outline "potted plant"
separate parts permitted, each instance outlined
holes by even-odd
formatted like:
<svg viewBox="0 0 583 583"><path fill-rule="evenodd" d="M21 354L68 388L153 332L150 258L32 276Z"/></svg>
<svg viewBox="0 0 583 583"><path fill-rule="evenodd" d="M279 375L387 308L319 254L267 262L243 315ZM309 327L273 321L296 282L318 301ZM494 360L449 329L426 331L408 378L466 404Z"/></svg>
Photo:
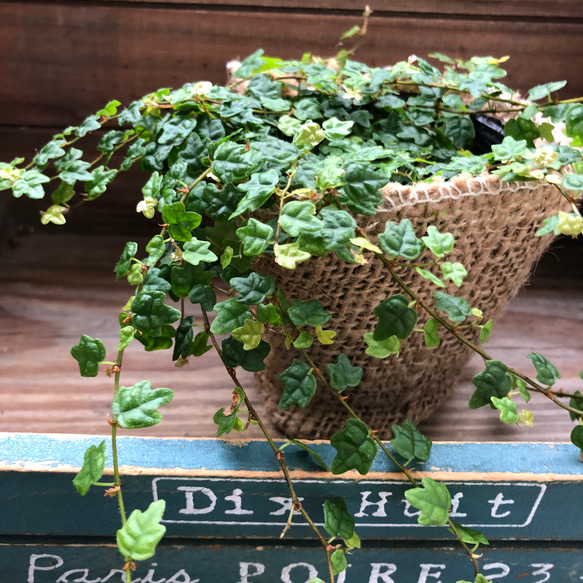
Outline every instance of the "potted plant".
<svg viewBox="0 0 583 583"><path fill-rule="evenodd" d="M134 341L148 350L170 350L177 365L215 348L234 383L232 406L216 412L217 437L258 423L278 458L296 508L313 524L295 495L280 446L270 436L237 377L237 367L257 373L272 412L292 443L312 453L311 446L296 439L328 436L337 453L330 470L337 475L352 469L366 475L380 447L412 482L406 499L421 511L421 524L448 525L475 565L476 581L482 581L472 547L480 535L453 522L447 512L451 500L444 485L425 478L421 484L401 459L428 459L431 443L413 424L446 398L449 386L473 350L484 357L485 370L475 377L470 407L492 406L506 423L531 423L529 411L518 412L517 401L540 391L580 421L582 397L552 391L559 372L542 354L529 355L538 372L535 380L491 358L483 348L494 319L519 287L554 234L580 235L583 221L575 200L583 187L583 105L577 100L562 102L554 97L564 82L537 86L522 99L503 84L502 60L481 56L464 61L433 54L440 67L416 56L382 70L354 61L349 50L325 60L308 54L297 62L265 57L260 50L242 62L228 87L195 82L176 90L160 89L122 109L116 100L82 122L54 136L26 166L23 158L0 164L0 189L37 199L52 197L40 222L64 224L73 206L100 198L119 174L138 164L148 175L136 210L152 223L154 234L144 250L128 241L115 268L116 279L126 279L134 289L119 318L120 339L115 360L107 361L104 343L85 334L71 352L84 376L95 376L105 362L114 384L111 426L114 446L117 428L149 427L162 420L158 408L172 400L170 388L153 388L147 380L125 388L120 378L125 348ZM164 532L162 499L126 518L116 458L110 493L119 499L123 525L117 536L129 582L133 562L150 557ZM354 529L342 533L343 544L331 545L314 525L327 557L330 581L346 566L345 550L360 546ZM82 495L99 480L106 464L103 444L88 449L83 468L73 483ZM87 134L106 128L94 155L78 147ZM351 522L340 502L324 510ZM571 439L583 448L583 429L577 424ZM133 535L137 523L148 525L142 538ZM392 436L391 448L380 440Z"/></svg>

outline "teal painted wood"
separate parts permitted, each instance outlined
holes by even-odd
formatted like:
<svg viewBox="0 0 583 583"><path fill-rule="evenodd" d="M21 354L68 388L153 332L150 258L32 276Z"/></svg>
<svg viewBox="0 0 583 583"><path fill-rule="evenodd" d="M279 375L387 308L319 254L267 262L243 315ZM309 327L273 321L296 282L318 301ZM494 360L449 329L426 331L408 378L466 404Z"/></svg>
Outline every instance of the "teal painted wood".
<svg viewBox="0 0 583 583"><path fill-rule="evenodd" d="M239 544L231 545L160 545L154 558L139 564L132 578L132 583L306 583L317 574L327 580L324 556L321 549L284 546L260 547ZM121 570L123 562L114 545L48 545L0 544L0 583L121 583L124 579ZM337 578L337 583L453 583L461 579L474 581L472 565L459 549L422 545L379 548L365 544L362 549L349 556L347 570ZM523 549L499 548L488 549L487 556L480 562L481 570L493 583L579 583L583 577L583 555L570 549L537 546Z"/></svg>
<svg viewBox="0 0 583 583"><path fill-rule="evenodd" d="M279 467L268 444L261 441L237 442L208 439L160 439L123 436L119 438L118 449L122 465L153 469L177 469L192 470L201 469L235 471L252 469L256 471L278 471ZM568 443L438 443L433 446L431 458L427 463L417 463L415 467L421 471L439 471L488 473L495 472L514 474L524 473L543 474L558 474L566 476L583 476L583 468L576 449ZM77 435L0 433L0 462L18 468L35 462L46 468L64 466L79 467L86 449L105 439L110 456L109 437L104 437ZM285 451L286 459L292 470L298 468L316 471L322 469L304 452L290 447ZM384 456L379 455L370 470L374 472L392 472L397 470ZM327 443L315 443L312 447L322 455L326 462L330 463L335 452Z"/></svg>
<svg viewBox="0 0 583 583"><path fill-rule="evenodd" d="M216 440L182 440L121 437L119 442L120 462L124 467L124 498L128 509L145 509L154 499L163 498L168 503L164 518L168 538L237 538L278 539L289 514L289 496L269 446L263 442L235 443ZM430 461L416 468L447 483L453 498L452 518L483 531L490 540L583 541L583 521L574 517L573 501L580 498L583 473L575 447L557 444L435 444ZM1 434L0 443L2 476L0 482L0 531L1 535L86 536L110 536L120 525L116 501L103 496L103 489L94 486L83 499L73 488L70 481L82 461L86 447L99 444L101 438L81 436ZM305 452L290 447L285 449L287 463L294 474L298 494L315 521L321 524L323 500L342 496L356 519L356 530L366 540L428 540L451 539L445 528L419 527L414 510L406 504L403 492L408 486L387 462L377 458L370 477L331 475L322 471ZM313 537L299 517L285 538L289 541ZM315 448L329 464L335 452L328 444L315 444Z"/></svg>

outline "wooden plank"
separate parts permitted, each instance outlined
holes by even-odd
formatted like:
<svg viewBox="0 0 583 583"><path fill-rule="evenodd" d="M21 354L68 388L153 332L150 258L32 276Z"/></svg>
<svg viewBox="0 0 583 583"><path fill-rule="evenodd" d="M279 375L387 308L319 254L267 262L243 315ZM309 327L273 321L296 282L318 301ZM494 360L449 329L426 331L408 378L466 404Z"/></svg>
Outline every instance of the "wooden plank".
<svg viewBox="0 0 583 583"><path fill-rule="evenodd" d="M393 13L418 14L422 16L439 14L483 16L494 20L507 16L513 16L525 19L540 18L552 19L561 17L575 19L583 17L581 3L577 0L557 0L551 4L544 0L514 0L510 3L506 0L495 0L485 3L474 0L393 0L389 2L385 0L372 4L373 18ZM277 0L223 0L216 9L223 10L227 6L240 9L255 10L269 8L282 12L289 12L292 8L311 12L318 11L347 11L358 17L362 12L364 6L351 0L319 0L315 2L308 0L287 0L284 6ZM181 5L186 8L191 5L216 7L214 0L104 0L108 2L130 2L134 4Z"/></svg>
<svg viewBox="0 0 583 583"><path fill-rule="evenodd" d="M163 521L169 538L207 539L250 538L278 540L291 510L288 490L272 450L265 441L231 442L220 440L155 439L123 437L117 443L124 484L124 501L128 508L146 508L153 500L167 501ZM414 464L414 475L444 481L452 496L452 517L469 527L480 529L490 541L583 541L583 525L578 521L566 521L583 480L577 449L567 444L438 443L433 446L431 460ZM72 488L71 479L81 466L85 449L106 440L109 468L112 456L106 438L75 435L0 434L0 495L0 535L107 536L119 527L117 505L96 486L83 498ZM418 512L406 502L404 492L411 486L388 459L380 453L365 478L353 471L338 477L324 471L305 451L291 447L285 450L286 462L302 504L316 523L323 525L323 500L343 497L356 522L356 530L365 540L451 540L448 530L420 526L417 522ZM298 513L286 540L311 539L313 535ZM311 442L313 448L329 466L336 452L328 443ZM22 521L24 510L35 520Z"/></svg>
<svg viewBox="0 0 583 583"><path fill-rule="evenodd" d="M327 572L322 551L313 547L249 545L193 544L185 543L178 545L160 545L154 557L139 564L132 576L132 583L216 583L222 581L230 583L305 583L318 574L326 580ZM121 556L112 544L26 544L18 542L10 545L0 543L1 583L61 583L66 582L123 583ZM347 574L338 576L337 583L426 583L455 581L460 579L473 580L473 566L457 548L383 545L382 549L371 545L350 554ZM578 550L551 546L533 546L525 549L499 548L487 549L487 557L480 559L481 570L491 581L531 583L580 583L583 572L583 556Z"/></svg>
<svg viewBox="0 0 583 583"><path fill-rule="evenodd" d="M322 54L334 53L338 36L355 22L353 17L340 14L278 14L267 12L214 11L201 9L179 10L170 5L161 11L158 5L92 4L72 10L68 4L1 3L0 10L0 124L62 126L75 124L114 97L127 103L161 86L181 86L184 82L201 79L224 83L224 62L249 54L261 46L269 53L286 58L296 58L306 51ZM572 22L462 19L408 17L399 15L377 17L357 57L374 65L385 65L415 53L422 56L435 51L461 57L479 54L510 55L508 83L522 89L550 80L565 79L570 81L565 96L583 94L583 82L578 67L583 51L580 41L583 31L583 23L579 18Z"/></svg>

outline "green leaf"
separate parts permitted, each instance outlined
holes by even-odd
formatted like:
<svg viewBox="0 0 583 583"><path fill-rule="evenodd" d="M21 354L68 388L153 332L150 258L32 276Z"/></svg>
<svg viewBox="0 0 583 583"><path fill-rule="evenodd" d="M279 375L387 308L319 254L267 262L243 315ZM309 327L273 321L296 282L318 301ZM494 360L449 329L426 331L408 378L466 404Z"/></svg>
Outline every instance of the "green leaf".
<svg viewBox="0 0 583 583"><path fill-rule="evenodd" d="M334 434L330 440L330 443L337 451L331 466L331 472L334 474L341 474L351 470L356 469L362 476L367 474L378 452L377 446L375 442L370 436L370 431L364 422L349 417L346 422L345 428Z"/></svg>
<svg viewBox="0 0 583 583"><path fill-rule="evenodd" d="M326 139L330 140L341 139L346 136L350 134L354 125L354 121L340 121L337 117L333 117L326 120L322 125L326 133Z"/></svg>
<svg viewBox="0 0 583 583"><path fill-rule="evenodd" d="M158 144L178 146L185 141L195 128L197 123L197 119L190 117L172 117L162 126L162 130L157 139Z"/></svg>
<svg viewBox="0 0 583 583"><path fill-rule="evenodd" d="M557 82L552 82L536 86L530 89L527 98L528 101L536 101L542 99L548 98L550 94L563 88L567 83L566 81L559 81Z"/></svg>
<svg viewBox="0 0 583 583"><path fill-rule="evenodd" d="M83 137L87 134L97 129L101 128L101 124L100 124L96 115L91 115L84 120L80 126L76 129L75 134L78 137Z"/></svg>
<svg viewBox="0 0 583 583"><path fill-rule="evenodd" d="M421 238L425 244L432 252L436 257L441 258L446 254L452 251L454 247L454 236L450 233L441 233L433 226L429 226L427 230L427 236Z"/></svg>
<svg viewBox="0 0 583 583"><path fill-rule="evenodd" d="M492 145L491 149L495 159L497 160L504 161L521 157L525 153L527 146L527 141L523 139L517 141L512 137L508 136L503 139L502 144L496 144Z"/></svg>
<svg viewBox="0 0 583 583"><path fill-rule="evenodd" d="M294 117L288 115L284 115L279 118L277 126L280 131L287 136L291 137L300 131L302 125L301 121Z"/></svg>
<svg viewBox="0 0 583 583"><path fill-rule="evenodd" d="M252 314L248 311L247 306L239 302L235 298L230 298L226 300L218 303L212 308L218 313L211 325L211 332L214 334L229 334L234 330L243 326L246 320L252 318Z"/></svg>
<svg viewBox="0 0 583 583"><path fill-rule="evenodd" d="M348 212L331 207L324 207L317 216L322 220L320 230L316 232L304 233L300 234L298 241L300 248L312 254L322 256L329 252L347 248L350 244L350 240L355 237L356 221Z"/></svg>
<svg viewBox="0 0 583 583"><path fill-rule="evenodd" d="M165 245L163 237L160 235L155 235L148 243L145 248L149 255L146 264L150 267L154 266L162 257L165 251Z"/></svg>
<svg viewBox="0 0 583 583"><path fill-rule="evenodd" d="M569 402L569 406L583 412L583 394L578 390L573 393L573 397L571 397ZM569 414L572 421L576 420L580 417L578 415L570 411Z"/></svg>
<svg viewBox="0 0 583 583"><path fill-rule="evenodd" d="M106 351L103 342L99 339L94 339L86 335L82 335L80 339L80 343L71 349L71 354L78 362L81 376L86 377L94 377L98 375L100 363L105 359Z"/></svg>
<svg viewBox="0 0 583 583"><path fill-rule="evenodd" d="M54 224L61 225L66 224L66 219L63 213L66 209L66 207L59 205L51 205L46 212L42 213L41 218L41 223L44 225L48 224L49 222Z"/></svg>
<svg viewBox="0 0 583 583"><path fill-rule="evenodd" d="M192 237L184 246L184 250L182 256L183 260L197 267L201 262L210 263L218 261L218 256L209 249L211 243L208 241L203 241L199 240L195 237Z"/></svg>
<svg viewBox="0 0 583 583"><path fill-rule="evenodd" d="M376 208L381 202L381 198L380 189L387 184L388 179L379 172L375 171L369 163L353 162L349 162L345 167L345 184L338 190L340 191L339 198L342 203L346 204L351 211L358 214L373 215L376 213Z"/></svg>
<svg viewBox="0 0 583 583"><path fill-rule="evenodd" d="M432 441L419 432L414 424L409 420L405 420L402 426L395 424L392 425L392 431L395 437L390 441L391 445L399 455L408 460L415 459L428 460L429 458L432 445Z"/></svg>
<svg viewBox="0 0 583 583"><path fill-rule="evenodd" d="M572 174L570 173L563 176L562 182L562 186L568 190L579 191L583 190L583 175L579 174Z"/></svg>
<svg viewBox="0 0 583 583"><path fill-rule="evenodd" d="M234 77L237 78L248 79L255 72L259 71L263 66L265 64L265 60L262 56L264 51L261 49L259 49L243 61L238 69L234 73Z"/></svg>
<svg viewBox="0 0 583 583"><path fill-rule="evenodd" d="M90 180L85 182L85 192L86 190L88 200L95 200L105 192L108 184L112 182L116 176L118 171L116 169L106 170L104 166L99 166L91 172L93 178Z"/></svg>
<svg viewBox="0 0 583 583"><path fill-rule="evenodd" d="M422 488L418 487L405 491L405 496L411 505L422 511L418 519L419 524L426 526L443 526L448 522L449 514L449 510L451 506L451 497L445 484L436 481L428 477L422 479Z"/></svg>
<svg viewBox="0 0 583 583"><path fill-rule="evenodd" d="M464 278L468 275L466 269L462 264L458 262L454 263L446 262L442 262L440 266L444 279L453 281L454 284L459 288L463 283Z"/></svg>
<svg viewBox="0 0 583 583"><path fill-rule="evenodd" d="M106 445L104 440L97 446L91 445L86 451L84 455L84 460L82 468L74 478L72 482L77 491L83 496L89 491L90 487L101 479L105 468L106 458Z"/></svg>
<svg viewBox="0 0 583 583"><path fill-rule="evenodd" d="M318 300L311 300L307 302L303 302L297 299L294 299L292 304L288 310L288 314L293 323L297 326L308 325L313 327L325 325L331 318L331 314L324 310L320 301Z"/></svg>
<svg viewBox="0 0 583 583"><path fill-rule="evenodd" d="M215 414L213 418L214 423L218 426L216 434L216 437L220 437L223 434L228 434L236 427L238 418L237 415L241 405L244 401L244 392L238 387L236 387L233 393L233 400L236 404L227 415L224 408L219 409Z"/></svg>
<svg viewBox="0 0 583 583"><path fill-rule="evenodd" d="M534 140L540 137L540 132L538 126L532 120L520 117L518 118L508 120L504 127L504 132L506 136L510 136L516 140L525 140L529 147L534 147Z"/></svg>
<svg viewBox="0 0 583 583"><path fill-rule="evenodd" d="M490 399L494 407L500 411L500 420L504 423L509 424L513 424L517 423L519 419L516 405L509 397L498 398L494 396L491 396Z"/></svg>
<svg viewBox="0 0 583 583"><path fill-rule="evenodd" d="M309 348L313 343L314 339L311 333L307 331L302 331L294 341L292 345L296 348L301 349Z"/></svg>
<svg viewBox="0 0 583 583"><path fill-rule="evenodd" d="M451 520L457 534L461 537L462 541L469 545L476 546L480 544L489 545L489 542L480 531L466 527L453 520ZM454 530L450 527L447 527L450 533L454 534ZM487 582L484 578L484 583L488 583Z"/></svg>
<svg viewBox="0 0 583 583"><path fill-rule="evenodd" d="M426 279L430 281L435 285L442 288L446 287L442 280L431 272L427 270L423 269L417 266L414 270Z"/></svg>
<svg viewBox="0 0 583 583"><path fill-rule="evenodd" d="M250 218L246 225L237 229L236 234L243 243L243 254L247 256L253 256L260 255L269 241L272 240L274 235L272 227L253 218Z"/></svg>
<svg viewBox="0 0 583 583"><path fill-rule="evenodd" d="M536 380L546 385L551 386L555 383L557 379L562 377L554 365L547 360L544 356L534 352L527 355L527 358L531 360L537 372Z"/></svg>
<svg viewBox="0 0 583 583"><path fill-rule="evenodd" d="M57 159L65 155L66 151L62 147L67 143L61 139L55 139L46 144L33 159L34 164L40 167L44 167L52 159Z"/></svg>
<svg viewBox="0 0 583 583"><path fill-rule="evenodd" d="M274 170L269 170L265 172L254 173L247 182L237 185L238 190L247 193L239 202L234 212L229 216L229 220L240 215L246 211L253 211L259 208L269 199L276 188L279 180L279 174Z"/></svg>
<svg viewBox="0 0 583 583"><path fill-rule="evenodd" d="M137 252L138 248L138 244L134 242L131 241L127 242L119 260L115 266L114 271L116 275L116 281L124 277L128 274L130 267L132 258L134 257Z"/></svg>
<svg viewBox="0 0 583 583"><path fill-rule="evenodd" d="M373 336L373 333L367 333L362 336L369 347L366 350L366 354L381 359L386 358L393 354L398 354L400 346L400 341L396 336L392 336L382 341L376 341Z"/></svg>
<svg viewBox="0 0 583 583"><path fill-rule="evenodd" d="M426 323L424 327L424 340L427 347L435 347L439 345L440 341L439 334L438 336L439 322L431 317Z"/></svg>
<svg viewBox="0 0 583 583"><path fill-rule="evenodd" d="M469 407L474 409L491 404L491 397L503 398L506 397L512 388L512 379L505 364L499 361L491 360L485 363L486 369L472 378L472 383L477 387L469 401Z"/></svg>
<svg viewBox="0 0 583 583"><path fill-rule="evenodd" d="M330 380L331 386L340 392L344 390L348 387L356 387L360 383L364 370L360 367L351 365L349 358L344 353L340 353L337 358L336 363L328 363L326 367Z"/></svg>
<svg viewBox="0 0 583 583"><path fill-rule="evenodd" d="M279 223L284 230L292 237L296 237L304 233L310 234L318 232L323 226L323 222L314 216L315 210L315 205L308 201L293 201L288 203L283 207L282 212L279 218Z"/></svg>
<svg viewBox="0 0 583 583"><path fill-rule="evenodd" d="M232 337L243 343L244 350L248 351L257 347L261 340L261 336L265 333L265 328L264 324L256 320L250 318L245 320L243 326L237 328L232 331Z"/></svg>
<svg viewBox="0 0 583 583"><path fill-rule="evenodd" d="M173 265L171 268L171 282L173 294L179 298L188 297L193 287L198 284L204 283L210 275L209 272L203 271L200 267L196 267L189 263L183 263L183 265Z"/></svg>
<svg viewBox="0 0 583 583"><path fill-rule="evenodd" d="M405 339L410 335L414 328L417 321L417 312L408 306L408 298L401 294L396 294L380 303L374 310L374 314L380 319L375 328L373 335L374 340L379 341L386 340L395 335L398 339Z"/></svg>
<svg viewBox="0 0 583 583"><path fill-rule="evenodd" d="M95 114L98 116L111 117L117 115L117 107L122 104L117 100L112 100L102 109Z"/></svg>
<svg viewBox="0 0 583 583"><path fill-rule="evenodd" d="M378 240L381 247L388 255L395 257L401 256L406 259L413 260L417 258L425 248L425 243L417 238L410 219L403 219L399 224L387 222L384 233L378 236Z"/></svg>
<svg viewBox="0 0 583 583"><path fill-rule="evenodd" d="M135 286L142 284L144 280L144 274L143 270L142 265L136 263L131 265L127 278L129 284Z"/></svg>
<svg viewBox="0 0 583 583"><path fill-rule="evenodd" d="M171 283L161 275L165 272L160 269L151 266L148 270L142 287L142 291L157 291L166 292L171 290Z"/></svg>
<svg viewBox="0 0 583 583"><path fill-rule="evenodd" d="M133 339L134 338L135 330L132 326L125 326L120 329L119 333L120 337L120 341L118 345L117 350L119 352L127 348Z"/></svg>
<svg viewBox="0 0 583 583"><path fill-rule="evenodd" d="M526 382L523 380L519 378L515 378L516 387L517 387L521 395L527 404L530 401L531 397L530 393L527 389ZM574 417L571 418L574 419Z"/></svg>
<svg viewBox="0 0 583 583"><path fill-rule="evenodd" d="M295 404L302 408L307 406L315 393L317 384L316 380L311 371L309 365L304 362L297 359L293 359L292 364L280 374L278 378L284 385L284 391L279 403L279 408L286 411L290 406Z"/></svg>
<svg viewBox="0 0 583 583"><path fill-rule="evenodd" d="M295 269L298 263L310 259L311 254L301 250L298 243L292 243L281 245L278 244L274 245L274 254L276 263L281 266L287 269Z"/></svg>
<svg viewBox="0 0 583 583"><path fill-rule="evenodd" d="M197 357L201 356L213 348L212 344L208 345L209 336L207 332L201 331L195 336L190 349L190 355Z"/></svg>
<svg viewBox="0 0 583 583"><path fill-rule="evenodd" d="M19 176L12 186L12 190L14 198L20 198L23 194L32 199L42 199L45 193L42 184L50 181L49 177L35 170L27 170Z"/></svg>
<svg viewBox="0 0 583 583"><path fill-rule="evenodd" d="M120 427L127 429L134 429L148 427L158 424L162 419L162 415L158 412L157 408L169 403L173 397L173 390L166 388L160 388L152 389L152 384L148 381L141 381L130 387L121 386L116 393L112 403L112 412Z"/></svg>
<svg viewBox="0 0 583 583"><path fill-rule="evenodd" d="M343 498L337 498L335 503L327 499L324 503L324 528L332 539L339 537L344 540L351 539L354 533L355 521L349 512Z"/></svg>
<svg viewBox="0 0 583 583"><path fill-rule="evenodd" d="M486 577L480 574L478 574L473 582L463 581L457 581L457 583L491 583L490 581L486 579Z"/></svg>
<svg viewBox="0 0 583 583"><path fill-rule="evenodd" d="M181 318L181 312L173 307L165 305L166 293L159 291L146 291L142 290L135 298L132 305L132 325L138 330L149 336L156 337L163 336L163 327L176 321Z"/></svg>
<svg viewBox="0 0 583 583"><path fill-rule="evenodd" d="M151 503L146 511L142 513L138 508L132 512L124 526L117 531L117 544L120 552L128 562L130 560L141 561L146 560L150 558L155 554L156 546L163 536L166 530L165 526L160 524L165 508L165 500L158 500Z"/></svg>
<svg viewBox="0 0 583 583"><path fill-rule="evenodd" d="M443 131L445 135L453 144L457 150L466 149L471 149L474 142L475 134L474 125L472 121L468 116L458 115L445 118L443 126Z"/></svg>
<svg viewBox="0 0 583 583"><path fill-rule="evenodd" d="M281 323L282 319L281 312L272 304L267 304L265 305L261 304L257 306L257 319L261 322L265 323L269 322L273 327L279 327Z"/></svg>
<svg viewBox="0 0 583 583"><path fill-rule="evenodd" d="M235 277L230 279L230 285L237 293L237 301L249 305L256 305L261 303L268 297L272 296L275 291L275 283L273 277L268 275L264 276L252 271L247 277Z"/></svg>
<svg viewBox="0 0 583 583"><path fill-rule="evenodd" d="M485 325L481 326L480 333L480 343L485 343L489 337L491 333L492 325L493 322L491 318Z"/></svg>
<svg viewBox="0 0 583 583"><path fill-rule="evenodd" d="M572 429L570 436L571 442L583 452L583 425L577 425Z"/></svg>
<svg viewBox="0 0 583 583"><path fill-rule="evenodd" d="M454 322L463 322L468 317L472 315L472 310L469 304L464 298L454 297L443 292L438 291L433 295L436 300L435 307L447 313L450 320Z"/></svg>
<svg viewBox="0 0 583 583"><path fill-rule="evenodd" d="M247 151L245 145L240 144L230 141L226 141L219 145L215 152L211 166L213 174L218 177L222 183L238 183L247 179L258 166L257 154L251 154L252 151Z"/></svg>
<svg viewBox="0 0 583 583"><path fill-rule="evenodd" d="M232 337L222 340L222 359L225 365L232 368L240 366L245 370L251 372L255 372L265 370L265 365L264 361L270 350L270 345L266 342L262 340L257 347L249 351L245 351L242 343Z"/></svg>
<svg viewBox="0 0 583 583"><path fill-rule="evenodd" d="M300 126L293 138L293 143L299 147L314 147L324 140L326 137L326 133L317 122L309 121ZM297 109L294 114L298 114Z"/></svg>
<svg viewBox="0 0 583 583"><path fill-rule="evenodd" d="M186 212L184 203L178 202L172 204L164 206L162 214L164 223L168 224L168 232L171 237L176 240L186 242L190 242L192 238L192 231L201 223L201 215L195 212Z"/></svg>
<svg viewBox="0 0 583 583"><path fill-rule="evenodd" d="M180 321L180 323L176 331L174 347L172 358L173 362L181 358L185 359L189 356L194 335L193 330L193 324L194 316L188 316Z"/></svg>
<svg viewBox="0 0 583 583"><path fill-rule="evenodd" d="M73 186L62 182L59 186L51 195L52 202L57 205L65 203L69 201L73 198L75 194L75 190Z"/></svg>
<svg viewBox="0 0 583 583"><path fill-rule="evenodd" d="M199 303L204 310L208 312L213 310L214 306L216 303L216 295L213 289L206 285L198 284L191 288L189 298L192 303Z"/></svg>
<svg viewBox="0 0 583 583"><path fill-rule="evenodd" d="M329 468L322 458L319 453L303 442L288 438L288 442L296 446L310 454L313 458L324 470L329 472L330 470Z"/></svg>
<svg viewBox="0 0 583 583"><path fill-rule="evenodd" d="M576 104L568 108L565 121L565 135L572 138L578 138L579 140L583 140L583 104Z"/></svg>

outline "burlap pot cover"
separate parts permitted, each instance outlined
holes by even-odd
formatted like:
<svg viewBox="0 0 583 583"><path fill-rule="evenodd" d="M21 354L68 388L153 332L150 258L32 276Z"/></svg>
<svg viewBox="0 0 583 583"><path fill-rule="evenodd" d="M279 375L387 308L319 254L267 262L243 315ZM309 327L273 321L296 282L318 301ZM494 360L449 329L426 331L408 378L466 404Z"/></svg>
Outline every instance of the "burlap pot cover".
<svg viewBox="0 0 583 583"><path fill-rule="evenodd" d="M462 369L472 355L470 350L444 330L440 330L441 344L435 348L425 347L423 334L415 332L402 343L400 355L381 360L367 355L363 334L373 331L378 320L372 310L393 293L402 293L380 261L372 259L365 265L346 264L331 254L321 258L313 258L290 271L268 261L264 270L273 276L290 301L295 298L305 301L317 298L334 317L324 327L338 332L331 346L314 342L308 353L320 371L325 371L327 362L335 362L338 352L344 352L354 364L365 370L359 387L343 391L352 409L381 437L390 438L391 425L409 419L416 423L426 418L445 401ZM484 322L491 318L495 320L526 280L533 266L550 242L551 236L536 237L535 232L547 217L568 209L568 205L553 186L536 183L503 183L495 175L461 177L439 183L410 186L391 184L384 188L384 201L376 217L357 217L360 227L374 238L384 230L387 221L398 222L405 218L411 219L418 236L424 236L429 225L455 236L455 249L445 259L463 264L469 273L460 289L451 284L443 291L467 299L471 306L483 310ZM284 387L277 377L300 354L294 349L286 350L283 335L271 332L268 339L272 347L266 361L266 370L255 374L264 396L267 413L285 436L306 439L328 438L345 425L347 411L320 385L310 404L303 409L295 406L283 412L278 406ZM431 300L437 287L411 270L401 268L398 273L421 298ZM479 330L463 331L474 342L478 342ZM420 310L417 328L422 328L428 317ZM427 250L418 261L431 261L433 257ZM442 276L438 266L432 269L436 275Z"/></svg>

